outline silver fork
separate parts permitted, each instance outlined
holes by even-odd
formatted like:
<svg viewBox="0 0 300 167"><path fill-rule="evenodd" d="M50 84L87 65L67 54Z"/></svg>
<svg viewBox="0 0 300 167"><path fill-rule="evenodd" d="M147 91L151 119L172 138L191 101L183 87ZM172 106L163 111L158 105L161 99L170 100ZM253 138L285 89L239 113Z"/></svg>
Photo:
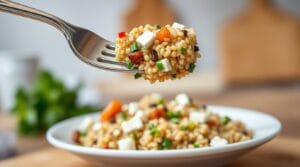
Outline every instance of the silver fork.
<svg viewBox="0 0 300 167"><path fill-rule="evenodd" d="M86 63L98 68L111 71L124 72L141 72L136 69L128 69L126 63L122 62L117 62L115 59L115 54L114 52L115 48L115 44L99 36L93 32L88 30L71 24L55 16L39 10L26 6L25 5L7 0L0 0L0 11L1 11L33 19L38 20L53 26L62 32L66 38L72 50L78 58Z"/></svg>

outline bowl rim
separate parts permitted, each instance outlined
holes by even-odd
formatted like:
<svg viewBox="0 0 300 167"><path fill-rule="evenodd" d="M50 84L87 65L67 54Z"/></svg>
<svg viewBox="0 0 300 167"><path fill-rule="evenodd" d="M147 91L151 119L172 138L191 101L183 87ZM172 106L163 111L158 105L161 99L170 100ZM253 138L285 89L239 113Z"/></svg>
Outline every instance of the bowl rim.
<svg viewBox="0 0 300 167"><path fill-rule="evenodd" d="M220 110L220 109L233 110L232 112L236 112L238 110L245 113L258 115L262 117L267 117L274 125L269 135L262 135L258 137L254 138L250 140L237 143L230 144L218 147L206 147L199 149L189 149L167 150L112 150L97 148L86 147L77 145L60 140L56 139L53 135L61 126L68 123L87 116L91 116L97 113L94 113L73 117L60 122L56 124L49 129L46 134L46 138L49 143L54 146L61 149L76 153L90 155L106 157L117 158L153 158L157 159L166 158L186 157L203 156L223 153L240 150L247 149L257 146L259 146L269 141L278 135L282 128L280 121L272 115L261 112L255 110L242 108L238 107L232 107L217 105L208 105L208 108L214 108Z"/></svg>

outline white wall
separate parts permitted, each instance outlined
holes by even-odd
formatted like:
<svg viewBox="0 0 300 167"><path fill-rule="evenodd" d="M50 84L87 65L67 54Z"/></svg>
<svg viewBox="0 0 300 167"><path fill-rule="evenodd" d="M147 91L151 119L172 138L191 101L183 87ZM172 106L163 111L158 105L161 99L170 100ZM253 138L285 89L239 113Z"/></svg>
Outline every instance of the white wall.
<svg viewBox="0 0 300 167"><path fill-rule="evenodd" d="M116 76L116 73L101 71L82 63L74 56L63 36L55 29L45 24L7 14L0 13L0 50L20 50L33 51L38 53L42 59L42 65L59 73L74 73L88 80L96 78L104 78ZM199 64L197 71L202 70L217 69L216 42L216 32L221 23L244 7L247 1L243 0L168 0L168 3L178 12L178 20L188 26L194 27L198 34L198 40L203 57ZM121 24L120 19L124 9L130 6L132 2L131 0L67 0L54 0L48 1L26 0L17 0L19 2L47 11L64 19L72 23L88 28L110 40L114 40L117 32L121 30ZM276 0L280 7L285 9L300 16L300 0Z"/></svg>

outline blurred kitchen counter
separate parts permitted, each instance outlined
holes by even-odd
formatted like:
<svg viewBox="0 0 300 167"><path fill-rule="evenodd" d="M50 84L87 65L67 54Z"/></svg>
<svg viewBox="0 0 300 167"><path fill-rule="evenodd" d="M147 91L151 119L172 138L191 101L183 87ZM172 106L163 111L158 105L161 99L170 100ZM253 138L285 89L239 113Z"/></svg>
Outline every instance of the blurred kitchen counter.
<svg viewBox="0 0 300 167"><path fill-rule="evenodd" d="M300 136L300 130L299 132L300 122L300 84L293 84L295 85L264 86L247 88L243 87L231 89L226 89L217 93L204 95L197 93L193 93L192 95L197 103L200 104L228 105L233 106L249 108L269 113L279 118L283 125L283 129L280 135L288 139L292 139L299 140ZM44 148L46 149L50 147L49 146L46 141L44 137L30 138L18 137L16 147L19 156L23 154ZM11 116L4 116L3 113L0 117L0 130L6 129L7 130L14 130L15 119ZM126 102L139 98L139 96L128 96L126 97L122 97L121 100L128 101ZM0 164L1 167L1 161Z"/></svg>

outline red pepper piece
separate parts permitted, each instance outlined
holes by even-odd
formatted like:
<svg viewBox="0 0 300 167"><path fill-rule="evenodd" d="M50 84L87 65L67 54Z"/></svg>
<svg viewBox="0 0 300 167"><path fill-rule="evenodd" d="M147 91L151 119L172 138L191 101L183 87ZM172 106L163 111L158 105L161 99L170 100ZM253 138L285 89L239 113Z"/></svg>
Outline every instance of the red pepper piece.
<svg viewBox="0 0 300 167"><path fill-rule="evenodd" d="M118 34L119 38L124 38L126 36L126 32L119 32Z"/></svg>
<svg viewBox="0 0 300 167"><path fill-rule="evenodd" d="M211 127L213 127L217 126L217 122L213 120L209 120L208 122L207 120L207 124Z"/></svg>
<svg viewBox="0 0 300 167"><path fill-rule="evenodd" d="M137 65L141 64L144 60L144 56L143 56L142 52L138 51L136 52L130 53L128 56L128 57L131 61L132 63Z"/></svg>

